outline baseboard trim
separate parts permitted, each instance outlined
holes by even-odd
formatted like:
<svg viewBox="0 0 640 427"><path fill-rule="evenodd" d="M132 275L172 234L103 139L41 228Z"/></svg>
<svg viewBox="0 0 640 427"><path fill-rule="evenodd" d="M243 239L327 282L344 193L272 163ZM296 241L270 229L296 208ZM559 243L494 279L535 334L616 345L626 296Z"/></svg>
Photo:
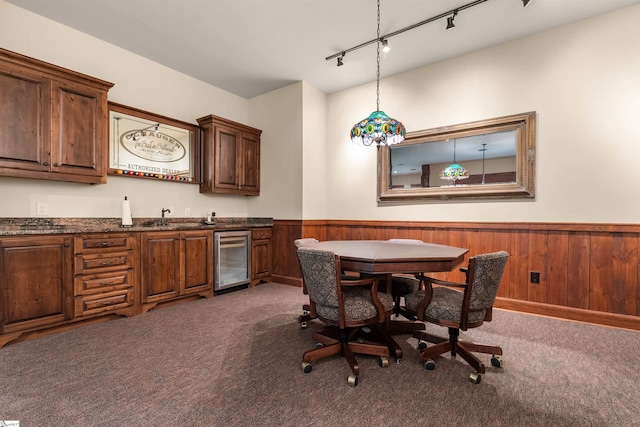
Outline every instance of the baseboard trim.
<svg viewBox="0 0 640 427"><path fill-rule="evenodd" d="M272 275L271 280L272 282L289 285L300 287L302 287L302 279L300 278L291 277L278 275Z"/></svg>
<svg viewBox="0 0 640 427"><path fill-rule="evenodd" d="M627 315L601 312L590 310L540 303L497 297L494 307L499 308L559 318L602 325L640 331L640 317Z"/></svg>

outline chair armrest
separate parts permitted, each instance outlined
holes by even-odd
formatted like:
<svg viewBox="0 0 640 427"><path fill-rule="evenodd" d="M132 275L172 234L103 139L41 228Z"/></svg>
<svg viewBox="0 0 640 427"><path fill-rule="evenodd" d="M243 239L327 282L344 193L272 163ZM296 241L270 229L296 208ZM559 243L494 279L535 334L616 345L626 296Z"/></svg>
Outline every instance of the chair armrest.
<svg viewBox="0 0 640 427"><path fill-rule="evenodd" d="M380 279L371 277L372 278L361 279L357 279L345 278L341 279L340 284L340 285L344 287L357 286L364 286L373 284L375 282L377 283Z"/></svg>
<svg viewBox="0 0 640 427"><path fill-rule="evenodd" d="M417 278L423 282L431 284L436 284L440 286L454 287L465 288L468 286L467 283L453 282L446 281L434 278L427 276L419 275L415 277Z"/></svg>
<svg viewBox="0 0 640 427"><path fill-rule="evenodd" d="M385 309L383 304L380 300L378 296L378 285L380 278L378 277L373 276L362 279L354 280L349 279L340 281L340 287L366 286L370 286L371 298L373 303L376 308L378 320L379 323L384 323L386 319L385 313Z"/></svg>
<svg viewBox="0 0 640 427"><path fill-rule="evenodd" d="M430 303L433 296L433 284L440 286L450 287L455 288L466 288L468 284L462 283L450 282L422 275L416 275L416 278L421 281L421 286L425 289L425 294L422 300L418 304L416 308L416 315L417 319L423 321L425 320L424 316L425 310Z"/></svg>

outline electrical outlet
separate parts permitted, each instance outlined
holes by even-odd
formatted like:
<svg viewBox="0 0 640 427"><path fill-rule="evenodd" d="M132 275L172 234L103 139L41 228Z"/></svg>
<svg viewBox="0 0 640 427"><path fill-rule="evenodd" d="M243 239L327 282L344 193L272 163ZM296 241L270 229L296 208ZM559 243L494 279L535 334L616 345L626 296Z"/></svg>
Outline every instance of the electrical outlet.
<svg viewBox="0 0 640 427"><path fill-rule="evenodd" d="M36 211L38 216L47 216L48 214L48 204L43 202L37 202L36 205Z"/></svg>
<svg viewBox="0 0 640 427"><path fill-rule="evenodd" d="M530 279L531 283L539 284L540 282L540 272L538 272L532 271L530 274Z"/></svg>
<svg viewBox="0 0 640 427"><path fill-rule="evenodd" d="M185 207L185 216L187 217L191 217L192 215L191 209L187 207L186 209Z"/></svg>

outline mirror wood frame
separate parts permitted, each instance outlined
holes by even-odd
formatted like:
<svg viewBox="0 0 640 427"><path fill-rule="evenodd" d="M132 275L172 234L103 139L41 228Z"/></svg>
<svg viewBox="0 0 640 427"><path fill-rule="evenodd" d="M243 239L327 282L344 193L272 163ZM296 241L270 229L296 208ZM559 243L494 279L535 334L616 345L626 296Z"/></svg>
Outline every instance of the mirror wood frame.
<svg viewBox="0 0 640 427"><path fill-rule="evenodd" d="M399 202L416 200L483 199L529 198L535 198L535 170L536 112L530 112L437 128L417 131L408 132L403 142L392 147L405 146L500 132L516 130L516 183L501 183L462 185L438 187L408 188L391 188L390 149L387 145L378 148L377 160L378 166L377 186L378 202Z"/></svg>

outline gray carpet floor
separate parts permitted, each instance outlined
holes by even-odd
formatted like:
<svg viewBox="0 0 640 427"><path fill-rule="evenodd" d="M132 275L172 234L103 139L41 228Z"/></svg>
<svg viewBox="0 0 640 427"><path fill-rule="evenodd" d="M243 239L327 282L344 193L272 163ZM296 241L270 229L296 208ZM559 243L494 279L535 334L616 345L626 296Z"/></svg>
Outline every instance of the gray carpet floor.
<svg viewBox="0 0 640 427"><path fill-rule="evenodd" d="M301 369L302 352L313 347L311 331L322 326L313 320L308 329L301 329L296 320L306 299L299 288L276 284L265 284L254 288L153 310L144 315L120 319L13 344L0 349L0 420L21 420L21 426L149 426L170 425L193 426L385 426L640 426L640 332L630 331L500 310L495 310L494 321L462 334L462 339L501 345L504 351L504 368L490 368L489 356L483 359L489 368L478 386L466 380L472 369L459 358L444 356L436 359L437 369L427 372L419 362L415 339L406 334L395 337L405 353L402 363L380 368L375 357L360 356L361 374L357 388L346 385L350 369L340 356L316 362L312 373L304 374ZM447 330L428 324L428 330L441 334Z"/></svg>

